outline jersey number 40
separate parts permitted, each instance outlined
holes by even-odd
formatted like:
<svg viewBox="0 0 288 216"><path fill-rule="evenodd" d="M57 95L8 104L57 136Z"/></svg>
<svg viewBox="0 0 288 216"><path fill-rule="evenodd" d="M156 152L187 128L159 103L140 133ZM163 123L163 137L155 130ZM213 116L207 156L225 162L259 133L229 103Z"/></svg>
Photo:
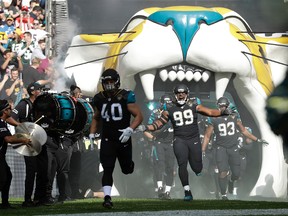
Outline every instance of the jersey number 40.
<svg viewBox="0 0 288 216"><path fill-rule="evenodd" d="M114 103L110 106L107 106L107 104L103 104L101 112L102 119L104 119L108 122L112 120L111 119L114 121L118 121L122 120L123 116L122 108L120 103ZM110 109L110 112L108 112L109 110L107 109Z"/></svg>

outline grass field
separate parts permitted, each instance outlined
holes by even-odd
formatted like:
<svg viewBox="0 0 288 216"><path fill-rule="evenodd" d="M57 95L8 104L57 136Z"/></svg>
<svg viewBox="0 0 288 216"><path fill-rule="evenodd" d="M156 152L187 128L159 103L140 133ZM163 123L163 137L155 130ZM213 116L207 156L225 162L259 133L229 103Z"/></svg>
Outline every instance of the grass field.
<svg viewBox="0 0 288 216"><path fill-rule="evenodd" d="M102 199L91 199L68 201L63 204L56 204L49 206L42 206L30 208L22 208L21 206L22 200L11 199L10 202L15 209L1 210L0 208L0 215L3 216L13 215L17 216L44 215L67 214L72 214L110 212L130 212L153 211L185 210L210 210L241 209L287 209L287 216L288 214L288 202L283 200L282 202L276 201L247 201L231 200L227 201L217 200L196 200L189 202L185 202L180 199L170 200L148 199L129 199L113 198L114 208L110 210L102 208Z"/></svg>

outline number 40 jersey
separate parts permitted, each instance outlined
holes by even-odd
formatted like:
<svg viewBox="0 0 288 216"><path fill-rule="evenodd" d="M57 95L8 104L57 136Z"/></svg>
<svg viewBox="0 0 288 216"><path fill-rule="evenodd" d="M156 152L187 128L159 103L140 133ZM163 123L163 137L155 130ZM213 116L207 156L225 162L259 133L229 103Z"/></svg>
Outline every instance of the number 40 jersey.
<svg viewBox="0 0 288 216"><path fill-rule="evenodd" d="M119 89L112 97L108 97L104 90L95 95L91 104L96 107L100 113L101 118L102 122L102 130L101 134L102 138L108 137L112 140L118 140L122 133L117 130L124 129L130 126L131 113L128 110L127 104L131 103L135 103L136 101L134 92L129 90Z"/></svg>

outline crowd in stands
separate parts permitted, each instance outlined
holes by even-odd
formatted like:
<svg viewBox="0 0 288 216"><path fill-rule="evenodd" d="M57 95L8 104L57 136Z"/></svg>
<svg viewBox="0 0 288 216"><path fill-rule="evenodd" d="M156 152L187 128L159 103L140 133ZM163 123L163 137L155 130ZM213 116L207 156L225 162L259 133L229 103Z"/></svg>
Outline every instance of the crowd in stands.
<svg viewBox="0 0 288 216"><path fill-rule="evenodd" d="M45 1L41 0L0 0L0 82L0 99L5 99L14 103L14 107L23 98L28 97L27 90L28 85L33 82L37 82L42 85L53 85L54 72L52 59L45 53L46 41L50 35L45 29Z"/></svg>

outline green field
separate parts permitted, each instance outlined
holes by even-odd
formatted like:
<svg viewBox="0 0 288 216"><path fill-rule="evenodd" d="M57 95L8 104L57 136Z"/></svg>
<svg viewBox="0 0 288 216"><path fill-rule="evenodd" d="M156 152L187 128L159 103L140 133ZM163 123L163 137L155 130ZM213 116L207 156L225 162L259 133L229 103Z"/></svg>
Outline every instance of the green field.
<svg viewBox="0 0 288 216"><path fill-rule="evenodd" d="M288 203L286 199L281 202L277 201L247 201L231 200L227 201L217 200L196 200L189 202L185 202L180 199L170 200L148 199L133 199L113 198L114 208L110 210L102 208L102 199L91 199L68 201L63 204L56 204L49 206L42 206L30 208L22 208L21 205L22 201L20 200L11 199L10 201L14 209L2 210L0 208L0 215L3 216L13 215L17 216L40 215L69 214L84 213L111 212L130 212L153 211L183 210L208 210L241 209L287 209L287 216L288 214Z"/></svg>

